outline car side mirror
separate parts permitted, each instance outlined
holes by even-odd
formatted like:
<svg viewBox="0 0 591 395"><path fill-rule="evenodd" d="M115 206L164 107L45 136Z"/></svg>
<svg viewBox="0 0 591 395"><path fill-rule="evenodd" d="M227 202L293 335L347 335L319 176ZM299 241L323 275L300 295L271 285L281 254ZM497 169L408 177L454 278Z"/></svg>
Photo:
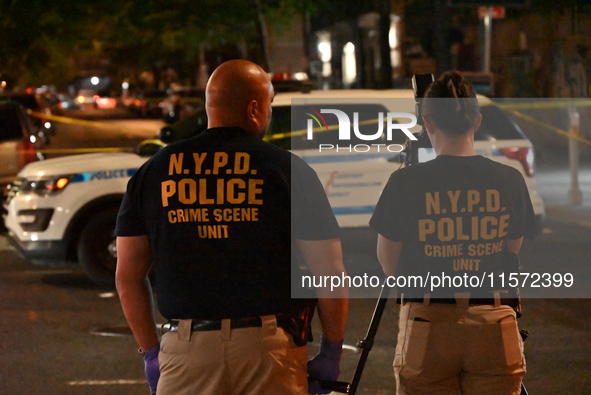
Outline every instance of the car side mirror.
<svg viewBox="0 0 591 395"><path fill-rule="evenodd" d="M167 144L175 141L177 133L173 127L169 125L162 127L158 133L158 137L162 142L167 143Z"/></svg>
<svg viewBox="0 0 591 395"><path fill-rule="evenodd" d="M138 155L143 157L156 155L155 154L166 145L163 141L156 139L149 139L141 142L135 150Z"/></svg>

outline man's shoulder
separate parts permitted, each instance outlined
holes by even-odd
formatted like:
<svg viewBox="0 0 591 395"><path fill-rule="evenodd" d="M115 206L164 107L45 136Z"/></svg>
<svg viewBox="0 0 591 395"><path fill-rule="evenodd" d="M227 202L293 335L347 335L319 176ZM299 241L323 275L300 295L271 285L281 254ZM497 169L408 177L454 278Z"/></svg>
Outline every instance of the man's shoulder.
<svg viewBox="0 0 591 395"><path fill-rule="evenodd" d="M183 154L188 155L198 152L246 152L251 156L251 160L256 161L259 165L263 164L268 168L281 168L287 171L292 167L292 170L310 168L308 164L303 160L289 151L264 141L254 136L243 136L237 141L228 140L228 144L220 146L219 142L212 142L206 137L199 135L191 138L170 144L164 147L155 154L150 160L157 165L168 162L171 156Z"/></svg>

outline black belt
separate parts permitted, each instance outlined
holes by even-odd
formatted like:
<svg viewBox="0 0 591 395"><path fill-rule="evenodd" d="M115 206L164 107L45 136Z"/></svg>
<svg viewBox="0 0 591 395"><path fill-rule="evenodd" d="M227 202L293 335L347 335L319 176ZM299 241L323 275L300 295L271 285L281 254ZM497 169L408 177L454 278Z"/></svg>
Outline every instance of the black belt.
<svg viewBox="0 0 591 395"><path fill-rule="evenodd" d="M468 304L471 305L495 305L495 298L470 298ZM457 300L454 298L430 298L428 303L435 304L456 304ZM405 303L424 303L426 299L422 298L409 298L405 297L401 298L396 299L398 304ZM500 305L507 305L512 307L516 304L516 299L508 298L500 298Z"/></svg>
<svg viewBox="0 0 591 395"><path fill-rule="evenodd" d="M222 320L192 320L191 331L210 331L221 330L222 324ZM250 318L230 319L230 328L232 329L256 327L262 327L262 321L260 317L254 317ZM163 334L167 332L177 332L179 321L177 320L171 320L161 326L161 333Z"/></svg>

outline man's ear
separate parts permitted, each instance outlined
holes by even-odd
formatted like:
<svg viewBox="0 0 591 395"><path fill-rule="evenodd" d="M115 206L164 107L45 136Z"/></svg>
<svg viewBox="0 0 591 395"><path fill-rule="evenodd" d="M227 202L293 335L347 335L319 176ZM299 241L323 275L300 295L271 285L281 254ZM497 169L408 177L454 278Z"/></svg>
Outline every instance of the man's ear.
<svg viewBox="0 0 591 395"><path fill-rule="evenodd" d="M260 108L259 103L255 100L251 100L248 105L247 108L247 116L248 120L252 122L256 125L258 126L259 125L259 121L258 117L259 117Z"/></svg>
<svg viewBox="0 0 591 395"><path fill-rule="evenodd" d="M256 100L251 100L246 108L246 115L248 119L253 120L256 118L259 108L259 102L258 104Z"/></svg>

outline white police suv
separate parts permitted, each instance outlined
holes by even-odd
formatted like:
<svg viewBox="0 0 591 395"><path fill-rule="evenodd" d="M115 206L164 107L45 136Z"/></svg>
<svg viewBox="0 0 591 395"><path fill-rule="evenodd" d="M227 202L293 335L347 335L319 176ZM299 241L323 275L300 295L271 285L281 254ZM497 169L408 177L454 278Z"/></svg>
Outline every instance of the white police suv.
<svg viewBox="0 0 591 395"><path fill-rule="evenodd" d="M413 125L414 99L412 90L393 90L387 91L355 90L351 91L313 91L309 93L277 93L273 103L273 119L266 139L299 155L317 171L339 223L346 233L355 234L369 233L368 222L380 194L391 173L400 167L407 133L420 130ZM113 284L116 264L116 250L114 232L117 212L129 179L148 158L134 153L101 153L70 156L29 164L20 173L7 193L5 222L11 242L23 256L38 264L48 264L67 261L78 262L90 279L99 284ZM479 154L519 169L526 180L540 227L544 216L544 204L535 191L534 170L534 154L532 145L519 128L503 111L491 105L482 106L483 122L476 136L475 148ZM339 132L336 115L325 110L338 107L352 123L351 138L343 142L333 135ZM182 128L193 131L202 129L205 125L204 116L198 114L192 127L186 120ZM420 151L424 161L432 153L427 149Z"/></svg>

